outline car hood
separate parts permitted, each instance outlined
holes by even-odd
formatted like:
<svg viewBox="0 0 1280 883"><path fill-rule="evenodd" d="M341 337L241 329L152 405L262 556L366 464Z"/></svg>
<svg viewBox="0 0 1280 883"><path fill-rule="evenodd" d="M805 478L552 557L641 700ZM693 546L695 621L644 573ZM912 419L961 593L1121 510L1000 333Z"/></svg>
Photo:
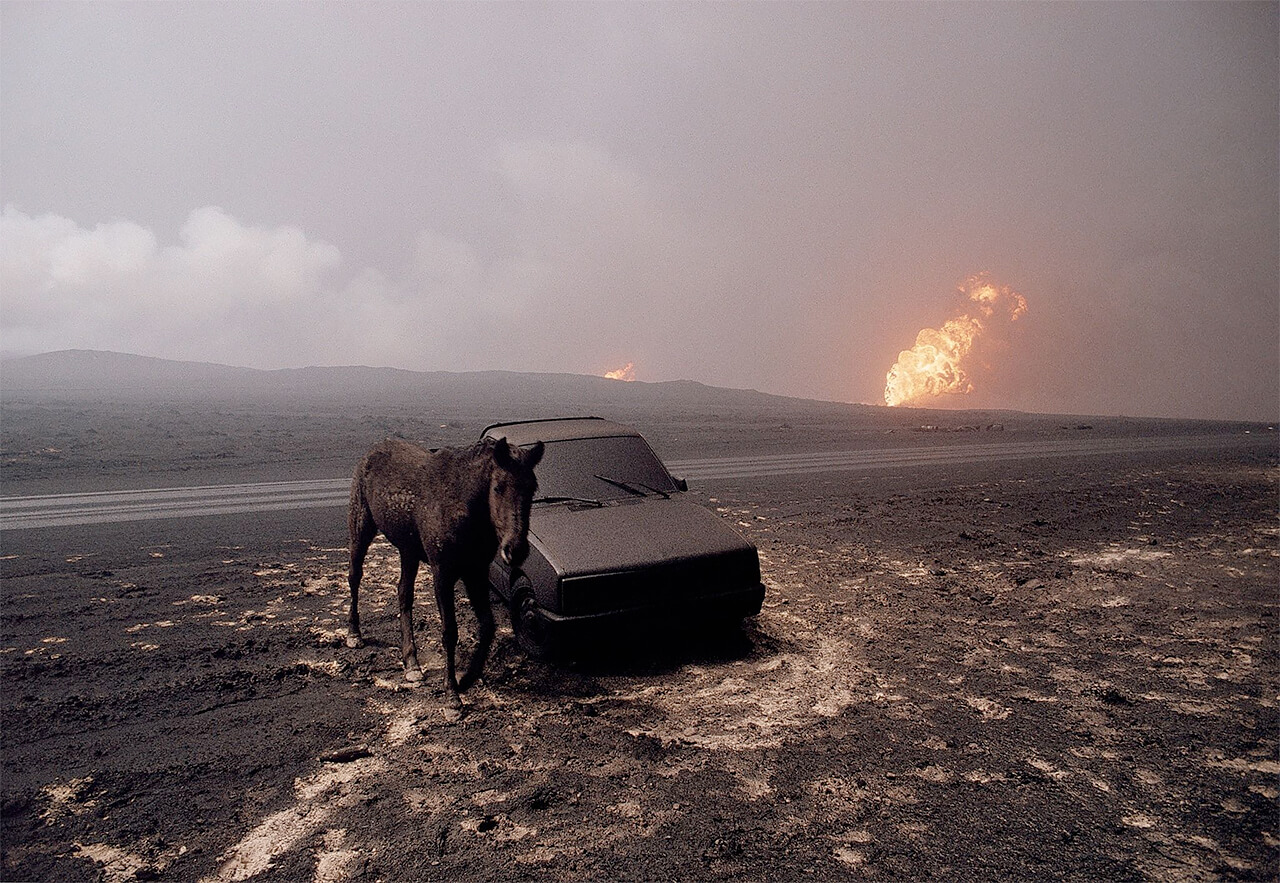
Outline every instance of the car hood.
<svg viewBox="0 0 1280 883"><path fill-rule="evenodd" d="M666 561L683 560L735 552L755 554L754 547L739 536L718 517L701 506L674 496L668 499L656 497L621 501L601 507L572 507L554 504L536 507L530 515L530 534L539 550L561 576L637 569Z"/></svg>

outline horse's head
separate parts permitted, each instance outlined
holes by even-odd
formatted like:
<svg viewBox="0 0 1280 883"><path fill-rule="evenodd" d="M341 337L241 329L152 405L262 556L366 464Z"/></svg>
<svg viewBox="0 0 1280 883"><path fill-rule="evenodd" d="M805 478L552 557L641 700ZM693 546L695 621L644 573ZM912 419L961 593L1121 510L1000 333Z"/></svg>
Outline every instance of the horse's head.
<svg viewBox="0 0 1280 883"><path fill-rule="evenodd" d="M509 566L518 567L529 553L527 536L530 510L537 484L533 470L544 454L544 444L539 441L526 450L509 446L505 438L500 438L493 446L494 467L491 473L489 492L490 517L499 541L499 551L504 562Z"/></svg>

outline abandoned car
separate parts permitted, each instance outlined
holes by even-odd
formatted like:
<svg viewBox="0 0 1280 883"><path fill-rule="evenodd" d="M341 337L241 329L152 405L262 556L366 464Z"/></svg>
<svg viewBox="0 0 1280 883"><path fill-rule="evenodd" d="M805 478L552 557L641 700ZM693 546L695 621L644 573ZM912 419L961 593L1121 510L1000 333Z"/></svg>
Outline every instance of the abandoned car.
<svg viewBox="0 0 1280 883"><path fill-rule="evenodd" d="M494 424L485 428L481 438L502 439L521 449L542 442L545 450L536 471L538 486L530 514L527 559L515 570L496 557L490 567L490 583L510 608L512 627L522 647L537 655L561 647L569 640L611 633L619 627L678 621L736 623L759 612L764 596L757 549L702 506L683 498L688 485L671 475L643 437L630 427L593 416Z"/></svg>

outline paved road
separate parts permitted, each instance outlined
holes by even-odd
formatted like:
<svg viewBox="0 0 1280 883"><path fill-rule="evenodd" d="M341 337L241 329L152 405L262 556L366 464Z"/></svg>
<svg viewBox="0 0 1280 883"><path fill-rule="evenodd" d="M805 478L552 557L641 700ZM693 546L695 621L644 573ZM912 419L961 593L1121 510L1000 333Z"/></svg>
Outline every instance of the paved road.
<svg viewBox="0 0 1280 883"><path fill-rule="evenodd" d="M696 482L769 476L867 470L1071 456L1119 455L1160 451L1207 451L1276 445L1275 435L1243 434L1154 437L1102 438L952 445L943 446L679 460L668 463L671 473ZM0 531L182 517L300 509L346 505L350 479L346 478L14 497L0 497Z"/></svg>

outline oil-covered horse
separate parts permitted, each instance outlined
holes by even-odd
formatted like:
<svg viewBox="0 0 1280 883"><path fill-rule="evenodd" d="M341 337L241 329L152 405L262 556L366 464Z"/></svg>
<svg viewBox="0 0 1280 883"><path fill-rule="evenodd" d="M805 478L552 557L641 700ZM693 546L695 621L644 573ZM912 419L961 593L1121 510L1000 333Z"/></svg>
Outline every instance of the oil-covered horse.
<svg viewBox="0 0 1280 883"><path fill-rule="evenodd" d="M484 441L467 450L444 448L432 453L403 441L390 439L374 447L357 466L352 481L349 512L350 589L351 595L348 647L362 647L358 608L358 591L367 549L380 530L399 551L401 566L398 596L402 659L406 680L422 680L414 635L412 612L416 574L422 560L430 564L441 622L446 687L451 704L460 707L459 691L465 691L481 674L496 630L489 595L488 567L497 552L511 567L518 567L526 557L529 511L537 485L534 469L544 453L541 441L526 450L510 447L504 439ZM461 578L479 624L476 649L460 682L455 675L456 642L455 583Z"/></svg>

